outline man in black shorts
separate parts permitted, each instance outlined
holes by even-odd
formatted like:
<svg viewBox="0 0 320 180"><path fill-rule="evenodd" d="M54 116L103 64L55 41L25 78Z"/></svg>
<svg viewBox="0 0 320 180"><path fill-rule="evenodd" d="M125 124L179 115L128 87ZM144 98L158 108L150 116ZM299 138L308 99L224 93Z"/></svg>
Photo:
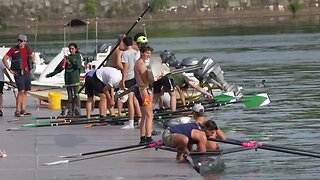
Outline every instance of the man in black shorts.
<svg viewBox="0 0 320 180"><path fill-rule="evenodd" d="M32 89L31 88L31 74L30 74L32 67L33 69L33 64L35 60L35 58L34 54L29 46L27 46L27 36L23 34L20 34L17 40L18 44L17 45L12 47L3 58L2 60L4 65L14 76L15 82L18 89L18 95L16 101L16 110L14 116L18 117L23 116L29 116L32 114L27 112L26 111L26 106L27 92ZM11 58L11 64L10 66L8 62L9 58Z"/></svg>
<svg viewBox="0 0 320 180"><path fill-rule="evenodd" d="M159 100L159 108L163 108L163 96L164 92L168 92L170 96L170 105L171 111L176 111L176 99L175 86L173 80L168 78L169 77L165 76L164 77L157 81L153 83L153 94L154 92L153 98L154 106Z"/></svg>

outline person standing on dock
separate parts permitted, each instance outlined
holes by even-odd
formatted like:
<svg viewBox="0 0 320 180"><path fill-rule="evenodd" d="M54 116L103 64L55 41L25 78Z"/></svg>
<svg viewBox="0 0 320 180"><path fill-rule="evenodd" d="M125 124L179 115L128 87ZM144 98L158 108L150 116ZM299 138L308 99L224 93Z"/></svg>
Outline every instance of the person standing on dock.
<svg viewBox="0 0 320 180"><path fill-rule="evenodd" d="M134 77L134 66L137 60L138 60L136 57L139 52L132 48L133 41L131 37L127 36L122 39L123 44L126 46L126 50L122 53L122 63L123 67L122 74L122 79L120 82L120 89L130 88L131 87L136 85L136 80ZM133 129L134 127L134 122L135 108L137 112L136 114L140 117L141 117L141 112L138 101L135 97L133 92L128 93L128 99L127 104L128 102L129 118L129 123L124 126L120 129ZM121 115L123 103L122 102L118 100L117 103L119 115Z"/></svg>
<svg viewBox="0 0 320 180"><path fill-rule="evenodd" d="M18 89L18 95L16 101L16 110L14 114L15 117L28 116L32 114L26 111L27 93L31 88L31 76L30 72L33 67L34 62L35 64L35 58L34 54L29 46L27 46L27 36L23 34L20 34L17 40L19 44L11 48L3 58L2 60L4 65L14 76L15 82ZM11 59L11 65L10 67L8 61L10 57Z"/></svg>
<svg viewBox="0 0 320 180"><path fill-rule="evenodd" d="M121 61L122 59L122 54L125 49L125 44L124 46L122 39L127 35L123 34L119 34L121 35L118 35L118 39L119 47L118 45L112 54L111 54L109 59L106 64L107 67L111 67L115 68L119 70L122 70L123 68Z"/></svg>
<svg viewBox="0 0 320 180"><path fill-rule="evenodd" d="M62 61L55 69L54 71L46 75L47 78L51 77L59 73L64 70L65 70L65 83L67 91L68 97L68 116L77 116L81 115L81 105L80 98L78 94L80 82L80 74L82 69L82 65L81 56L78 50L78 45L75 43L70 43L68 46L70 53L70 55L66 56Z"/></svg>
<svg viewBox="0 0 320 180"><path fill-rule="evenodd" d="M141 56L137 61L135 64L134 69L135 78L137 83L137 85L134 90L134 93L139 102L142 114L142 118L140 124L140 144L149 143L153 142L152 135L153 118L152 99L152 90L148 87L156 80L154 79L159 79L163 76L161 75L157 77L153 77L152 73L150 69L147 69L147 67L145 63L150 58L153 51L153 50L154 49L149 46L143 46L140 50Z"/></svg>

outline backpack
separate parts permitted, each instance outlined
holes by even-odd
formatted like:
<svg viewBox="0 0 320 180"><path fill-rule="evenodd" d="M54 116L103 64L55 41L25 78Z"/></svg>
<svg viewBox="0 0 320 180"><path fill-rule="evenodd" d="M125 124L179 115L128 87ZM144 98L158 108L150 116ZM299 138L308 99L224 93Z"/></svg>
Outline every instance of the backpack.
<svg viewBox="0 0 320 180"><path fill-rule="evenodd" d="M14 71L18 71L22 70L22 58L20 53L19 48L18 46L14 46L15 52L17 51L18 52L14 54L11 61L11 65L10 69ZM31 50L28 46L24 47L27 49L28 59L28 65L30 70L33 69L33 64L31 54Z"/></svg>

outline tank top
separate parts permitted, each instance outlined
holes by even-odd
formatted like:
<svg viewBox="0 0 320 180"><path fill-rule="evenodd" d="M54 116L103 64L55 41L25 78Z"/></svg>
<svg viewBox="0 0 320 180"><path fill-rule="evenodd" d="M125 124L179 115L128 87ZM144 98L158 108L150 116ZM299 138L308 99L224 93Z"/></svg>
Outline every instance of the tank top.
<svg viewBox="0 0 320 180"><path fill-rule="evenodd" d="M189 144L196 144L199 142L197 141L192 139L191 134L192 130L195 129L202 131L204 131L202 127L203 126L201 126L197 123L188 123L184 124L180 124L176 125L170 127L170 132L173 133L177 133L182 134L188 137L189 141Z"/></svg>

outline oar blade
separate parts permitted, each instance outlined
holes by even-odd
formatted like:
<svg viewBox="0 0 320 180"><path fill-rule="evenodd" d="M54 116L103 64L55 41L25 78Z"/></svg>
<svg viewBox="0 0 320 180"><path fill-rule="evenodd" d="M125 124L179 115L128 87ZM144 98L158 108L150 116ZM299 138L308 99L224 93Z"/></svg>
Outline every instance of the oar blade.
<svg viewBox="0 0 320 180"><path fill-rule="evenodd" d="M255 96L248 97L243 100L243 103L247 108L251 108L264 106L270 103L271 102L267 94L266 93L262 93L260 94L259 94Z"/></svg>
<svg viewBox="0 0 320 180"><path fill-rule="evenodd" d="M69 160L60 160L62 161L57 161L49 163L44 163L44 165L51 166L52 165L56 165L65 164L69 163Z"/></svg>
<svg viewBox="0 0 320 180"><path fill-rule="evenodd" d="M78 153L80 154L66 155L58 156L61 158L78 158L82 156L82 153Z"/></svg>
<svg viewBox="0 0 320 180"><path fill-rule="evenodd" d="M225 92L227 93L223 93L214 97L215 100L220 103L227 103L231 102L231 101L236 99L236 97L235 97L233 92Z"/></svg>

